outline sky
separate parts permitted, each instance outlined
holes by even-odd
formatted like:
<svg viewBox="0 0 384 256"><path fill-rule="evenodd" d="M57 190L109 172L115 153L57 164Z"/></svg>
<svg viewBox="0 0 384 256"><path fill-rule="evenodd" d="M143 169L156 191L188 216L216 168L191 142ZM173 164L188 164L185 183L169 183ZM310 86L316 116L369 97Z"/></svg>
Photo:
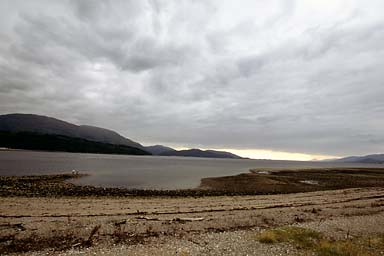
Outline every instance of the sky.
<svg viewBox="0 0 384 256"><path fill-rule="evenodd" d="M103 1L75 0L0 0L0 114L15 113L31 113L51 116L78 124L94 125L114 130L127 137L145 145L160 144L181 148L223 149L253 158L310 160L341 156L384 153L384 0L361 0L233 0L107 0Z"/></svg>

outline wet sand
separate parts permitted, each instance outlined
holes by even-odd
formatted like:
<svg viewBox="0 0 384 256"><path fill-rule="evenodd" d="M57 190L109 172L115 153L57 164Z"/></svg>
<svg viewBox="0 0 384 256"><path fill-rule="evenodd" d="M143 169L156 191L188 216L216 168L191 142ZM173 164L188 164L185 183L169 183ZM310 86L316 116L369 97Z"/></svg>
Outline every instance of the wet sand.
<svg viewBox="0 0 384 256"><path fill-rule="evenodd" d="M211 190L255 194L279 194L304 192L339 189L365 187L384 187L384 168L312 168L310 169L255 169L248 173L232 176L209 178L202 179L200 188Z"/></svg>
<svg viewBox="0 0 384 256"><path fill-rule="evenodd" d="M310 169L274 169L252 170L248 173L232 176L205 178L201 180L200 186L194 189L168 190L151 190L102 187L73 185L71 181L88 175L82 174L78 175L74 174L39 175L33 176L0 176L0 196L25 196L29 197L38 196L42 197L85 196L112 197L139 196L166 196L170 197L203 196L254 195L295 193L339 189L369 187L384 187L384 168L314 168Z"/></svg>

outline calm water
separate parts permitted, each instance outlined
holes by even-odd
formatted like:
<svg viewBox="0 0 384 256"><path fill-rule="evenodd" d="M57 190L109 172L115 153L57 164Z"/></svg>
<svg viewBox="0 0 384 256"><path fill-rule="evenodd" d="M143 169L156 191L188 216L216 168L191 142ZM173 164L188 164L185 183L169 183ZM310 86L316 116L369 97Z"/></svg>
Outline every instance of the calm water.
<svg viewBox="0 0 384 256"><path fill-rule="evenodd" d="M336 166L345 167L349 166L360 167L382 167L382 165L328 163L318 162L281 161L259 160L242 160L175 157L137 156L90 154L23 151L0 151L0 175L21 175L67 173L74 169L84 173L88 173L92 175L82 178L76 181L77 184L83 184L100 186L133 188L154 189L175 189L192 188L197 187L200 183L200 179L206 177L214 177L240 174L255 168L277 168L286 167L290 168L299 167L327 167Z"/></svg>

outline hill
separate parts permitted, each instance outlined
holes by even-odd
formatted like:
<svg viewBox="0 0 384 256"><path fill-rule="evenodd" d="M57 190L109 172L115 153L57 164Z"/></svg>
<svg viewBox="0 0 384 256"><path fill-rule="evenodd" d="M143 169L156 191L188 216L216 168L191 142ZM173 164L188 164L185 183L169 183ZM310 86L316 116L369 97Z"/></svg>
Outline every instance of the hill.
<svg viewBox="0 0 384 256"><path fill-rule="evenodd" d="M138 143L126 138L115 132L107 129L92 126L82 125L77 125L50 117L30 114L10 114L6 115L0 115L0 147L4 147L22 149L38 150L57 151L74 152L97 153L123 154L146 155L151 155L142 145Z"/></svg>
<svg viewBox="0 0 384 256"><path fill-rule="evenodd" d="M112 144L129 146L145 150L141 144L128 139L113 131L106 129L92 126L72 124L61 120L50 117L30 114L9 114L5 115L0 115L0 131L13 132L11 133L22 132L44 134L59 135L76 138L80 138L85 140L98 142Z"/></svg>
<svg viewBox="0 0 384 256"><path fill-rule="evenodd" d="M146 145L145 150L153 154L154 155L159 155L165 152L172 151L177 151L174 149L166 146L160 145L154 145L152 146L147 146Z"/></svg>
<svg viewBox="0 0 384 256"><path fill-rule="evenodd" d="M114 131L98 127L83 125L77 125L51 117L31 114L8 114L6 115L0 115L0 132L1 134L0 147L5 147L22 149L58 151L100 153L133 154L172 156L199 157L210 158L224 158L241 159L241 157L231 153L223 151L193 149L185 150L176 150L172 148L161 145L148 146L146 147L138 143L124 137Z"/></svg>
<svg viewBox="0 0 384 256"><path fill-rule="evenodd" d="M176 156L193 157L214 158L228 158L237 159L241 159L243 158L239 156L228 152L222 151L207 150L193 149L190 149L186 150L182 150L176 151L178 150L167 151L159 154L159 155L166 156Z"/></svg>
<svg viewBox="0 0 384 256"><path fill-rule="evenodd" d="M384 164L384 154L370 154L372 155L360 156L353 156L345 157L340 159L332 160L332 161L336 162L355 163L369 163L380 164Z"/></svg>
<svg viewBox="0 0 384 256"><path fill-rule="evenodd" d="M46 134L23 132L12 132L0 131L0 147L19 149L53 151L85 153L121 154L134 155L149 155L151 154L141 149L124 145L120 145L97 142L88 140L60 135Z"/></svg>

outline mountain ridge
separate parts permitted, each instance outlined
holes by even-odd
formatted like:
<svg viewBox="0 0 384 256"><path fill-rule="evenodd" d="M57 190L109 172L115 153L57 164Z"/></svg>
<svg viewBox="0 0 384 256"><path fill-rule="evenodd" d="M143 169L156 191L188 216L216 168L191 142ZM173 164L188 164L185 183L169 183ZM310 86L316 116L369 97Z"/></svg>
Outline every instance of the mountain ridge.
<svg viewBox="0 0 384 256"><path fill-rule="evenodd" d="M354 163L367 163L380 164L384 164L384 154L369 154L371 155L359 156L354 156L342 157L344 158L330 160L331 162L335 162Z"/></svg>
<svg viewBox="0 0 384 256"><path fill-rule="evenodd" d="M185 150L179 150L167 151L159 154L159 155L164 156L177 156L192 157L213 158L224 158L239 159L243 159L243 158L239 156L229 152L223 151L210 150L192 149L189 149Z"/></svg>
<svg viewBox="0 0 384 256"><path fill-rule="evenodd" d="M146 150L154 155L158 155L164 152L171 151L176 151L176 150L170 147L169 147L162 145L154 145L152 146L145 146L145 148Z"/></svg>
<svg viewBox="0 0 384 256"><path fill-rule="evenodd" d="M33 133L27 132L14 132L0 131L0 147L10 148L14 149L33 150L55 152L91 153L108 154L140 155L151 155L150 153L141 149L125 145L120 145L86 140L81 138L70 137L62 135Z"/></svg>
<svg viewBox="0 0 384 256"><path fill-rule="evenodd" d="M98 127L86 125L77 125L55 118L46 116L31 114L25 114L18 113L14 114L0 115L0 131L17 132L28 132L41 134L60 135L76 138L79 138L97 142L129 146L145 150L144 146L121 135L114 131Z"/></svg>
<svg viewBox="0 0 384 256"><path fill-rule="evenodd" d="M115 152L126 153L132 152L135 154L146 154L141 151L147 152L149 154L164 156L177 156L194 157L217 158L224 158L241 159L243 158L229 152L221 151L196 149L178 150L162 145L144 146L139 143L129 139L112 130L94 126L86 125L77 125L56 118L40 115L16 113L10 114L0 115L0 130L3 140L0 146L13 147L18 147L21 149L42 149L38 143L38 138L45 142L45 150L49 150L58 151L62 150L72 152L82 152L81 150L85 150L84 152L93 152L92 146L99 149L100 152L104 152L111 153ZM142 150L138 151L122 147L125 146ZM23 145L21 138L25 140ZM61 144L55 147L55 143ZM68 145L64 145L66 141ZM96 144L91 142L101 143Z"/></svg>

